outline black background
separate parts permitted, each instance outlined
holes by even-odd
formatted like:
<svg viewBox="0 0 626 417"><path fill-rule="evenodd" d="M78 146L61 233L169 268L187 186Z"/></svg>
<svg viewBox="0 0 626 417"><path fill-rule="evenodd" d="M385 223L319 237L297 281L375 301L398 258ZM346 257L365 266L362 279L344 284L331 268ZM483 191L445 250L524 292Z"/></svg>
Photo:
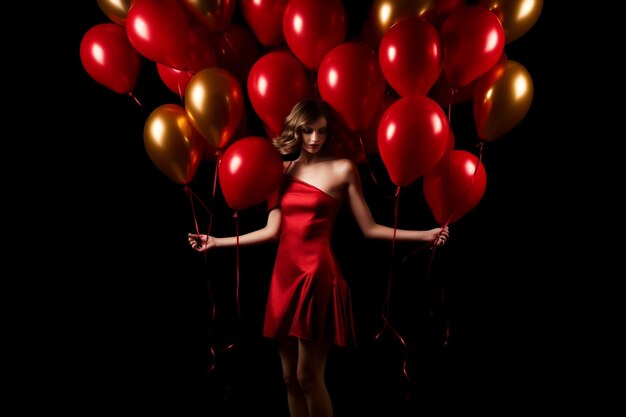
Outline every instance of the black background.
<svg viewBox="0 0 626 417"><path fill-rule="evenodd" d="M82 408L142 411L174 407L178 415L243 415L248 406L265 415L288 415L275 344L260 336L267 289L275 246L268 246L228 250L212 253L206 259L190 250L185 237L198 219L201 228L207 225L207 213L197 204L195 217L183 187L163 175L150 160L143 145L143 124L152 110L164 103L180 103L180 99L159 83L152 65L146 61L135 92L143 107L129 97L112 92L91 79L80 63L79 47L83 34L95 24L109 22L94 0L77 4L73 38L66 45L69 58L66 73L75 74L63 86L63 96L73 104L62 120L74 129L48 146L58 153L48 159L51 171L63 180L47 201L58 215L49 233L68 237L49 248L69 294L57 299L56 307L62 311L68 343L60 342L71 366L80 398L89 400ZM393 260L391 242L364 241L348 212L342 212L334 243L353 294L359 347L332 352L326 374L338 417L380 409L387 415L430 415L454 409L502 413L534 409L543 401L556 401L553 385L565 378L561 356L564 346L562 313L554 312L559 297L553 290L562 277L562 266L545 239L550 224L560 214L555 202L562 189L552 166L564 139L552 133L553 120L555 41L548 29L554 14L547 1L537 22L525 35L505 47L507 57L524 65L534 81L534 99L530 111L512 131L484 146L483 161L487 174L487 190L479 205L451 227L450 243L436 252L428 274L429 252L407 244L396 244ZM378 184L372 182L367 165L360 165L366 197L378 222L393 225L394 189L379 158L371 156L370 165ZM430 228L436 226L417 182L401 191L398 227ZM479 152L469 103L452 108L457 148ZM212 230L217 234L235 234L237 224L217 189ZM210 205L214 163L205 161L190 187ZM264 207L255 207L238 213L240 234L264 224ZM367 14L369 2L345 1L353 33ZM377 340L392 266L393 270L388 316L398 336L387 328ZM408 379L401 373L406 354ZM243 22L236 12L234 22Z"/></svg>

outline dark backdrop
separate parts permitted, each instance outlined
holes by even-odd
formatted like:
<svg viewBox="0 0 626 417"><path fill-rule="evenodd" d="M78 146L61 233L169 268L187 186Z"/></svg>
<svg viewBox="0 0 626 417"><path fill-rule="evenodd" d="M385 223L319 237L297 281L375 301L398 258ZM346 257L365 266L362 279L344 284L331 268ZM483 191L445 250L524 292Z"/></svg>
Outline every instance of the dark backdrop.
<svg viewBox="0 0 626 417"><path fill-rule="evenodd" d="M195 214L182 186L171 181L150 161L143 144L143 125L150 112L161 104L181 101L158 82L154 67L146 62L135 92L142 106L129 97L112 92L91 79L80 64L79 47L82 36L93 24L109 22L94 0L78 4L73 39L67 46L70 61L63 63L74 76L69 83L71 109L63 120L75 128L54 146L63 155L52 160L53 170L66 181L51 200L60 214L54 232L68 235L69 243L53 243L56 263L71 280L64 281L72 295L60 301L71 342L64 349L72 362L80 398L90 399L83 408L152 411L174 406L179 415L240 415L249 407L265 415L287 415L277 352L272 341L260 337L267 289L275 247L268 246L216 252L204 258L189 249L185 234L195 229L195 218L206 228L207 213L197 204ZM484 147L483 161L487 174L487 190L479 205L451 227L451 240L433 256L415 245L397 244L392 259L391 242L364 241L348 212L342 212L334 243L353 295L359 345L353 349L332 351L327 378L339 417L381 408L388 415L427 415L460 407L468 411L506 413L519 410L533 410L540 401L555 399L551 388L561 372L558 317L547 312L555 302L549 281L558 279L560 266L545 244L545 223L556 216L553 156L559 139L550 135L550 100L554 97L549 79L553 42L547 33L553 14L547 1L538 21L524 36L504 47L508 57L525 65L533 80L535 94L530 112L513 130ZM393 225L393 187L379 158L371 156L368 165L360 164L366 197L378 222ZM264 224L264 207L254 207L239 213L238 223L218 192L213 203L214 234L242 233ZM398 227L428 228L437 226L424 200L419 180L401 192ZM452 108L457 147L476 153L478 143L469 103ZM213 162L203 163L191 188L206 202L211 202ZM365 17L369 2L346 1L352 32ZM386 307L392 328L383 328L381 313ZM379 184L372 183L370 167ZM408 378L402 373L405 359Z"/></svg>

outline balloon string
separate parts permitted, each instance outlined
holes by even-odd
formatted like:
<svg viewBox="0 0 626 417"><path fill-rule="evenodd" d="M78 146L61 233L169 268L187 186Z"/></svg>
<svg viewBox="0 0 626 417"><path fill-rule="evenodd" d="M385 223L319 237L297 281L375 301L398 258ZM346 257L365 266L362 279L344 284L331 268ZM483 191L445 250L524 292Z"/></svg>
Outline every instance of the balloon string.
<svg viewBox="0 0 626 417"><path fill-rule="evenodd" d="M177 82L177 88L179 97L181 101L181 103L184 107L184 95L182 91L181 84L180 82ZM187 72L187 74L189 77L190 79L193 75L193 74L189 69Z"/></svg>
<svg viewBox="0 0 626 417"><path fill-rule="evenodd" d="M367 167L374 184L378 185L378 183L376 179L368 159L363 140L361 133L357 133L357 137L358 137L361 149L362 154Z"/></svg>
<svg viewBox="0 0 626 417"><path fill-rule="evenodd" d="M222 160L223 151L221 147L218 151L218 156L215 168L213 180L213 184L211 198L211 204L212 210L214 207L215 197L216 193L219 170ZM208 233L210 233L212 228L212 224L213 218L210 214L208 228ZM214 210L209 211L212 213Z"/></svg>
<svg viewBox="0 0 626 417"><path fill-rule="evenodd" d="M395 249L397 229L399 213L399 209L400 185L395 190L393 236L391 254L391 263L388 276L386 294L381 314L383 321L383 328L375 335L374 339L377 340L381 337L385 329L389 329L393 335L397 338L403 347L404 355L402 365L403 374L407 380L409 387L404 399L408 399L411 393L410 378L407 369L408 349L405 340L391 324L389 321L390 308L391 290L393 278L393 260L395 256Z"/></svg>
<svg viewBox="0 0 626 417"><path fill-rule="evenodd" d="M399 185L396 189L394 197L394 218L393 233L391 253L391 259L392 259L389 270L388 275L386 293L381 314L382 314L384 320L383 328L379 331L375 337L377 340L386 328L388 322L387 318L389 313L390 300L391 296L391 290L393 278L393 261L395 250L397 228L399 207L399 201L400 189Z"/></svg>
<svg viewBox="0 0 626 417"><path fill-rule="evenodd" d="M445 330L444 339L442 343L443 347L447 347L448 345L450 334L450 322L448 318L449 317L446 317L445 324ZM441 302L442 306L444 306L446 302L445 298L445 291L443 285L441 285L441 289L440 293L441 297Z"/></svg>
<svg viewBox="0 0 626 417"><path fill-rule="evenodd" d="M236 274L236 305L237 309L238 317L240 317L240 306L239 297L240 275L240 245L239 224L237 212L235 212L234 216L236 220L236 257L237 261Z"/></svg>
<svg viewBox="0 0 626 417"><path fill-rule="evenodd" d="M238 319L240 318L239 295L239 228L237 212L235 212L233 216L236 221L236 299L237 315ZM215 170L212 193L212 204L214 204L217 186L217 182L218 178L219 168L222 162L222 158L223 152L221 147L218 152L218 157L216 165ZM235 346L236 342L232 342L222 349L222 351L226 351L230 349ZM209 222L209 231L212 226L212 215Z"/></svg>
<svg viewBox="0 0 626 417"><path fill-rule="evenodd" d="M128 95L133 98L136 103L141 107L143 108L143 106L142 104L133 92L131 91L132 92L128 92Z"/></svg>
<svg viewBox="0 0 626 417"><path fill-rule="evenodd" d="M194 217L194 220L196 224L196 230L199 234L199 229L198 229L195 211L195 208L193 202L192 197L196 199L205 209L209 214L211 211L208 207L196 193L194 193L192 189L187 185L186 184L185 189L185 190L188 194L190 199L190 204L192 209L192 213Z"/></svg>
<svg viewBox="0 0 626 417"><path fill-rule="evenodd" d="M475 165L473 173L469 184L464 193L462 197L455 208L454 208L446 221L442 226L443 229L448 226L451 221L453 217L459 210L462 204L460 204L464 201L472 187L476 177L478 170L479 166L481 163L483 156L484 141L481 141L478 145L479 149L479 153L477 157L477 161ZM446 177L448 179L450 177L449 173ZM448 159L448 170L450 166Z"/></svg>
<svg viewBox="0 0 626 417"><path fill-rule="evenodd" d="M237 316L239 323L241 314L240 312L239 293L239 234L238 217L236 212L233 216L236 220L236 266L236 300ZM209 291L213 306L212 310L211 319L211 323L215 321L216 312L215 305L212 295L210 284L209 282L208 285ZM210 373L215 367L216 357L214 348L211 343L210 348L211 357L214 359L214 362L209 370ZM227 351L231 349L236 345L236 341L234 341L219 350L223 352ZM241 332L239 328L237 338Z"/></svg>
<svg viewBox="0 0 626 417"><path fill-rule="evenodd" d="M385 323L385 327L389 329L394 336L398 339L401 344L403 348L402 372L407 382L408 387L405 396L405 400L409 399L411 392L411 379L407 370L408 356L409 353L407 345L404 339L394 327L388 322L388 318L383 315L383 319ZM376 337L380 336L380 332Z"/></svg>
<svg viewBox="0 0 626 417"><path fill-rule="evenodd" d="M239 58L243 57L242 56L232 43L228 32L224 31L223 34L223 36L226 42L231 49L237 56Z"/></svg>
<svg viewBox="0 0 626 417"><path fill-rule="evenodd" d="M402 262L408 261L408 258L414 255L418 252L426 248L431 248L432 251L429 259L425 273L425 281L429 280L431 276L432 267L435 254L437 247L436 242L430 242L426 244L421 246L408 254L403 258ZM444 339L442 343L443 347L447 347L450 335L450 324L448 319L446 317L445 328L445 334ZM442 285L440 288L441 305L445 305L445 298L444 289ZM435 316L431 307L428 311L429 316Z"/></svg>
<svg viewBox="0 0 626 417"><path fill-rule="evenodd" d="M216 320L216 305L212 289L210 278L207 273L206 282L208 295L211 306L211 313L209 319L209 324L207 338L209 341L211 338L211 330ZM185 190L189 198L195 229L197 234L200 234L197 216L195 211L194 198L209 212L211 211L194 192L189 186L185 186ZM207 372L211 374L215 368L217 360L215 349L212 343L209 343L210 365ZM206 252L204 258L205 264L208 262Z"/></svg>
<svg viewBox="0 0 626 417"><path fill-rule="evenodd" d="M455 87L450 87L450 94L448 102L448 122L450 125L451 121L451 116L453 97L457 92L459 90Z"/></svg>

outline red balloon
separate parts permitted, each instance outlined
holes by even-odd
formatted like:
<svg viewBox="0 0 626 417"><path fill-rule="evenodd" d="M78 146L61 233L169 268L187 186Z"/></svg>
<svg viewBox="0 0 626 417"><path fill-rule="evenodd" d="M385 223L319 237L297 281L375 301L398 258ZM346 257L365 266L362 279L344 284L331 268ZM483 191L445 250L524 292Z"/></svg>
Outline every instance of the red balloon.
<svg viewBox="0 0 626 417"><path fill-rule="evenodd" d="M113 23L102 23L94 26L85 33L80 44L80 56L82 64L87 73L97 82L119 94L131 93L135 88L141 67L142 61L141 55L135 50L128 40L124 27Z"/></svg>
<svg viewBox="0 0 626 417"><path fill-rule="evenodd" d="M256 113L272 132L282 132L284 120L296 103L303 99L308 98L314 95L314 87L306 69L289 50L270 52L260 58L250 69L247 82L247 90L252 105Z"/></svg>
<svg viewBox="0 0 626 417"><path fill-rule="evenodd" d="M458 105L472 100L476 84L478 83L480 78L487 75L487 73L475 80L465 86L457 87L452 86L448 81L445 72L442 72L432 88L428 93L428 96L432 98L440 104L445 110L451 105ZM507 55L503 52L498 61L488 72L507 61Z"/></svg>
<svg viewBox="0 0 626 417"><path fill-rule="evenodd" d="M423 185L424 195L434 217L439 224L446 225L456 222L479 203L483 196L486 189L486 172L483 165L475 155L463 150L449 150L433 170L425 174Z"/></svg>
<svg viewBox="0 0 626 417"><path fill-rule="evenodd" d="M246 85L249 72L254 63L262 56L263 52L260 45L251 30L244 26L233 22L228 29L216 35L214 41L218 64L222 68L227 70L235 76L242 86Z"/></svg>
<svg viewBox="0 0 626 417"><path fill-rule="evenodd" d="M184 71L169 67L158 62L156 65L159 76L165 85L175 94L182 98L185 94L187 85L192 77L192 73L188 71Z"/></svg>
<svg viewBox="0 0 626 417"><path fill-rule="evenodd" d="M219 32L228 28L231 22L236 6L237 0L181 0L190 12L207 28L213 32Z"/></svg>
<svg viewBox="0 0 626 417"><path fill-rule="evenodd" d="M439 33L431 23L417 18L405 18L388 29L383 36L379 48L379 60L382 71L388 83L403 97L414 95L425 95L434 84L442 71L443 61L443 50Z"/></svg>
<svg viewBox="0 0 626 417"><path fill-rule="evenodd" d="M472 100L475 82L472 82L467 85L460 87L453 87L448 81L445 72L442 72L438 79L428 93L428 96L437 102L442 108L447 109L451 105L458 105Z"/></svg>
<svg viewBox="0 0 626 417"><path fill-rule="evenodd" d="M319 67L318 76L318 87L320 95L338 114L341 120L348 128L354 132L364 131L370 123L374 114L379 106L385 91L386 82L382 73L376 53L364 43L358 42L346 42L335 47L326 54Z"/></svg>
<svg viewBox="0 0 626 417"><path fill-rule="evenodd" d="M153 61L175 68L185 70L190 69L190 34L191 28L185 11L178 0L136 0L129 10L126 21L126 30L128 38L135 49L145 57Z"/></svg>
<svg viewBox="0 0 626 417"><path fill-rule="evenodd" d="M455 149L456 144L456 140L455 135L451 127L449 130L448 144L447 142L446 152L447 151Z"/></svg>
<svg viewBox="0 0 626 417"><path fill-rule="evenodd" d="M389 94L390 95L384 95L382 100L373 117L369 125L362 135L364 149L367 156L368 155L379 154L378 143L378 129L380 121L386 111L398 98L397 96Z"/></svg>
<svg viewBox="0 0 626 417"><path fill-rule="evenodd" d="M441 29L441 33L444 51L444 71L449 82L452 86L459 87L467 85L485 73L497 63L501 56L505 45L504 29L496 15L482 6L463 6L455 9L452 13L444 22Z"/></svg>
<svg viewBox="0 0 626 417"><path fill-rule="evenodd" d="M219 163L218 173L221 190L229 207L236 211L242 210L261 203L280 187L283 176L283 167L281 155L268 139L258 136L249 136L240 139L231 144L224 153Z"/></svg>
<svg viewBox="0 0 626 417"><path fill-rule="evenodd" d="M239 4L243 17L261 44L267 47L273 47L278 46L283 42L284 38L282 27L282 21L285 9L289 0L240 0Z"/></svg>
<svg viewBox="0 0 626 417"><path fill-rule="evenodd" d="M398 100L390 106L381 118L378 129L378 144L380 155L393 183L398 186L404 186L408 185L432 169L444 154L449 143L449 126L447 118L440 106L430 98L423 96L410 96Z"/></svg>
<svg viewBox="0 0 626 417"><path fill-rule="evenodd" d="M326 53L339 44L344 41L347 31L346 12L340 0L290 0L283 15L282 25L283 33L287 44L296 57L310 70L317 70Z"/></svg>
<svg viewBox="0 0 626 417"><path fill-rule="evenodd" d="M211 34L201 27L199 27L189 31L189 47L188 70L194 74L206 68L217 66L217 56L215 52L215 49L211 41Z"/></svg>

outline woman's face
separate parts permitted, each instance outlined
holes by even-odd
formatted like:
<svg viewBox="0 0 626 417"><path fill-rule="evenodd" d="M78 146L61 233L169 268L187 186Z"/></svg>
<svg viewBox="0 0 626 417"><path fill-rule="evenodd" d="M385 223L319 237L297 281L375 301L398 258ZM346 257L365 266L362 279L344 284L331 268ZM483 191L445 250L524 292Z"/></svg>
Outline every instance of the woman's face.
<svg viewBox="0 0 626 417"><path fill-rule="evenodd" d="M302 144L302 149L309 153L315 154L321 150L327 138L327 123L326 118L323 116L313 122L302 127L300 129Z"/></svg>

